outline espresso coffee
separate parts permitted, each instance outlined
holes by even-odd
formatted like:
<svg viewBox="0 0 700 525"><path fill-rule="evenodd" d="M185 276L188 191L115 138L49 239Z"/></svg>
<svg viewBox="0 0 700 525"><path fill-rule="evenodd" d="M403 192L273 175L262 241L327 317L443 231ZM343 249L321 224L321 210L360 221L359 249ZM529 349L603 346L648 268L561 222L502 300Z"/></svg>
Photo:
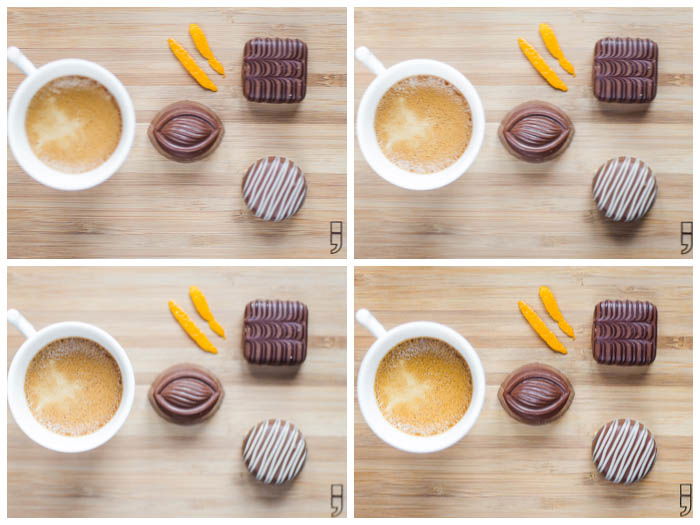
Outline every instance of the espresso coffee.
<svg viewBox="0 0 700 525"><path fill-rule="evenodd" d="M93 433L106 424L115 414L121 402L123 386L121 373L118 364L109 352L94 341L76 337L53 341L38 352L30 363L25 376L25 394L29 408L36 420L53 432L70 436L78 436Z"/></svg>
<svg viewBox="0 0 700 525"><path fill-rule="evenodd" d="M432 338L414 338L402 342L394 347L384 356L376 372L375 385L375 395L381 412L387 421L400 430L412 435L429 436L444 432L456 424L465 414L471 401L473 386L469 367L462 355L450 345L440 340Z"/></svg>
<svg viewBox="0 0 700 525"><path fill-rule="evenodd" d="M69 173L82 173L96 168L108 160L116 148L121 138L122 124L121 114L117 102L110 92L101 83L89 78L75 75L56 78L41 88L33 97L28 107L25 123L25 127L29 144L36 156L47 165L59 171Z"/></svg>
<svg viewBox="0 0 700 525"><path fill-rule="evenodd" d="M435 173L452 165L459 159L468 146L472 132L472 119L470 107L462 93L449 82L439 77L428 75L421 75L406 78L393 85L383 96L376 109L374 127L379 146L386 157L393 163L405 170L421 174Z"/></svg>

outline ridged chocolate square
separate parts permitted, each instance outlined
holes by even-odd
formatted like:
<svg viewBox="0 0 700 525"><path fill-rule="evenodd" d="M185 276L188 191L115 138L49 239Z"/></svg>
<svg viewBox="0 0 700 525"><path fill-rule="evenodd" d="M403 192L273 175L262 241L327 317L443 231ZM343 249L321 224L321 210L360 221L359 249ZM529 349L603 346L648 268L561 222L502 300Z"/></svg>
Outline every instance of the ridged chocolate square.
<svg viewBox="0 0 700 525"><path fill-rule="evenodd" d="M256 300L247 304L245 309L243 342L245 359L250 363L265 365L296 365L304 362L307 352L308 310L306 305L298 301L266 300Z"/></svg>
<svg viewBox="0 0 700 525"><path fill-rule="evenodd" d="M603 38L596 43L594 53L593 75L594 95L603 102L630 103L648 103L654 100L657 91L658 75L658 45L653 41L648 39L632 38Z"/></svg>
<svg viewBox="0 0 700 525"><path fill-rule="evenodd" d="M303 41L296 39L266 38L254 38L245 43L242 72L242 79L244 95L249 101L268 103L299 103L305 98L307 82L307 62L308 50L306 45Z"/></svg>
<svg viewBox="0 0 700 525"><path fill-rule="evenodd" d="M602 364L625 365L649 365L655 360L657 345L657 309L651 302L635 301L606 300L599 303L595 306L592 340L593 354L596 361Z"/></svg>

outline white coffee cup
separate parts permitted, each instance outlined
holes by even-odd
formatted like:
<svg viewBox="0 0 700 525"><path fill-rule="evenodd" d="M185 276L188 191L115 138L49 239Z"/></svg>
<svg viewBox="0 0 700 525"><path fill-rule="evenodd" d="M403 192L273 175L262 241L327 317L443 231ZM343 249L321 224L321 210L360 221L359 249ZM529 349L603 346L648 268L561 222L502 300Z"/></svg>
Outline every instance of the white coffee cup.
<svg viewBox="0 0 700 525"><path fill-rule="evenodd" d="M61 322L50 325L38 331L15 309L8 311L7 318L27 339L15 354L8 373L8 403L13 416L17 424L28 437L43 447L56 451L69 453L84 452L95 448L105 443L115 435L128 417L134 400L135 384L133 369L125 351L113 337L103 330L95 326L80 322ZM110 353L117 363L121 372L123 389L121 402L116 412L110 421L93 433L80 436L66 436L51 431L36 420L29 409L24 389L26 372L31 361L40 350L53 341L73 337L85 338L97 343Z"/></svg>
<svg viewBox="0 0 700 525"><path fill-rule="evenodd" d="M13 95L8 112L8 142L15 158L25 172L37 181L51 188L62 190L83 190L96 186L110 178L120 167L126 159L132 146L135 132L135 113L131 99L125 87L112 73L95 63L80 59L64 59L50 62L37 69L17 47L9 47L8 52L8 60L16 65L26 76ZM106 162L94 169L81 173L65 173L48 166L35 155L29 143L26 132L25 122L28 105L39 89L56 78L69 75L77 75L91 78L103 85L113 96L119 107L122 120L122 131L120 140L115 150Z"/></svg>
<svg viewBox="0 0 700 525"><path fill-rule="evenodd" d="M476 90L466 77L453 67L438 61L427 59L416 59L400 62L387 69L367 47L359 47L355 53L356 58L377 76L366 89L359 106L356 129L359 144L364 157L375 172L390 183L403 188L413 190L430 190L442 187L454 181L464 174L475 160L481 148L485 133L485 120L483 104ZM467 148L460 158L452 165L438 172L427 174L412 173L399 167L388 159L381 150L376 135L374 124L376 108L384 94L395 84L405 78L417 75L433 75L447 80L461 92L469 104L472 115L472 135Z"/></svg>
<svg viewBox="0 0 700 525"><path fill-rule="evenodd" d="M388 331L364 308L355 313L357 321L368 329L377 339L365 354L359 369L357 383L357 396L360 409L368 425L379 438L395 448L411 453L427 453L440 451L453 445L463 438L472 428L480 414L483 407L485 396L485 373L477 353L466 339L454 330L439 323L423 321L406 323L395 327ZM422 337L439 339L450 345L463 356L470 368L473 390L471 402L464 416L453 426L443 433L430 436L420 436L408 434L399 430L388 422L382 415L377 402L374 387L377 369L384 356L395 346L405 340Z"/></svg>

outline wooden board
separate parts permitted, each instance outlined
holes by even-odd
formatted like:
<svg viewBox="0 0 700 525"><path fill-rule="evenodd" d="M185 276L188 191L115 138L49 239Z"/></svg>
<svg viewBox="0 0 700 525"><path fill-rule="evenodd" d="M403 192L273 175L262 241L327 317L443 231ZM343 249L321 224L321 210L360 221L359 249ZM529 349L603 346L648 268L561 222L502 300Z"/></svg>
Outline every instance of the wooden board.
<svg viewBox="0 0 700 525"><path fill-rule="evenodd" d="M8 412L8 516L76 517L301 516L330 516L330 484L346 482L346 276L344 268L146 268L10 268L8 303L19 310L38 328L60 321L78 320L94 324L110 332L126 350L135 370L136 392L133 409L123 428L110 442L93 451L76 455L53 453L33 443L21 432ZM309 306L309 354L295 376L286 368L249 366L241 355L242 319L246 302L260 298L297 299ZM151 408L146 395L152 380L164 369L182 361L206 366L222 380L226 396L218 412L209 421L189 428L166 422ZM250 428L262 419L281 417L297 423L307 439L309 457L299 477L287 486L267 486L250 477L241 458L242 441ZM220 354L214 355L200 351L175 322L166 307L169 298L179 303L218 346ZM211 333L197 315L188 297L188 288L195 283L205 292L212 310L227 332L226 342ZM8 363L24 340L13 327L8 327Z"/></svg>
<svg viewBox="0 0 700 525"><path fill-rule="evenodd" d="M692 12L688 9L561 9L549 8L531 9L355 9L355 46L367 45L386 66L411 58L430 58L446 62L464 73L474 84L484 104L487 123L484 147L470 170L454 184L431 192L413 192L395 187L374 174L356 145L355 154L355 204L356 256L362 258L459 258L484 257L680 258L680 221L692 221ZM591 82L592 56L596 40L608 36L646 37L657 41L660 50L658 95L647 112L629 113L629 106L605 110L593 96ZM501 120L516 105L535 98L559 105L572 119L576 129L574 140L561 158L541 165L524 163L508 155L496 134ZM591 195L591 182L596 169L610 158L622 155L638 156L650 164L659 181L659 197L648 215L639 225L619 225L605 221L597 211ZM570 87L566 93L551 89L522 55L516 41L519 36L531 42ZM568 58L575 65L578 75L574 78L561 70L543 45L537 29L541 21L552 25ZM355 62L355 108L373 76L361 63Z"/></svg>
<svg viewBox="0 0 700 525"><path fill-rule="evenodd" d="M168 9L59 8L8 9L8 45L17 45L37 66L60 58L82 58L99 63L118 76L132 96L136 112L136 136L132 152L121 170L105 183L88 191L66 193L43 187L23 173L8 150L8 253L11 258L85 258L158 257L271 258L342 257L344 252L330 256L329 222L346 220L346 9L224 9L220 8ZM247 40L258 36L300 38L310 47L307 98L299 105L256 104L247 102L242 93L240 76L243 47ZM216 152L209 158L193 164L178 164L160 156L147 139L147 128L154 115L166 105L187 98L210 106L225 122L225 137ZM276 224L255 219L243 202L240 189L244 172L256 159L270 155L285 155L299 164L307 179L310 191L302 210L292 219ZM170 36L181 42L207 71L220 88L216 94L199 87L172 55L166 42ZM195 49L188 32L189 23L199 23L227 73L225 80L209 69ZM12 95L23 76L14 65L8 64L8 95Z"/></svg>
<svg viewBox="0 0 700 525"><path fill-rule="evenodd" d="M692 284L690 268L595 268L589 267L551 268L381 268L357 267L355 275L355 308L368 308L387 329L407 321L430 320L446 324L465 336L476 349L486 370L487 389L484 409L471 433L449 450L427 455L412 455L395 450L374 436L357 408L355 412L355 516L552 517L593 516L679 516L679 483L692 483ZM605 367L593 361L590 344L592 315L596 303L605 299L651 300L659 309L657 360L648 368ZM559 368L572 380L576 396L568 412L561 419L544 426L534 427L515 422L501 407L496 396L499 386L511 371L529 362L541 362ZM605 481L595 472L590 449L594 434L605 422L618 417L637 418L649 426L656 436L659 452L657 462L648 477L637 485L619 486ZM561 334L570 354L557 354L549 350L522 318L516 304L519 299L527 302L554 328L538 297L539 285L550 285L567 320L574 326L577 337L574 342ZM373 339L364 328L356 324L355 351L356 369Z"/></svg>

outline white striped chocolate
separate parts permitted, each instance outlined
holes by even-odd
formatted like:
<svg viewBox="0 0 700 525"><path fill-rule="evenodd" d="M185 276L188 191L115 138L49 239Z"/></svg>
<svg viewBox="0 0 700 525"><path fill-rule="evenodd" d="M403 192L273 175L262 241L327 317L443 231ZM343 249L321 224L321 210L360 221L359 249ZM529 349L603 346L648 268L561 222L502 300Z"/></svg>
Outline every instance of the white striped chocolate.
<svg viewBox="0 0 700 525"><path fill-rule="evenodd" d="M612 158L599 168L593 180L593 197L598 208L607 218L613 221L631 222L641 219L651 209L658 192L656 179L648 165L644 162L634 157L625 157Z"/></svg>
<svg viewBox="0 0 700 525"><path fill-rule="evenodd" d="M250 430L243 443L243 459L248 470L260 481L267 484L281 484L292 480L297 477L307 458L307 449L305 439L297 427L292 423L279 419L271 419L260 422Z"/></svg>
<svg viewBox="0 0 700 525"><path fill-rule="evenodd" d="M292 216L297 213L303 204L307 193L307 186L305 178L300 168L291 160L278 156L261 158L249 167L243 179L242 186L243 199L255 216L267 221L279 222Z"/></svg>
<svg viewBox="0 0 700 525"><path fill-rule="evenodd" d="M657 454L657 448L653 434L640 422L628 418L613 420L607 423L599 430L594 439L592 447L593 460L598 471L610 482L629 484L639 481L648 475L654 465Z"/></svg>

